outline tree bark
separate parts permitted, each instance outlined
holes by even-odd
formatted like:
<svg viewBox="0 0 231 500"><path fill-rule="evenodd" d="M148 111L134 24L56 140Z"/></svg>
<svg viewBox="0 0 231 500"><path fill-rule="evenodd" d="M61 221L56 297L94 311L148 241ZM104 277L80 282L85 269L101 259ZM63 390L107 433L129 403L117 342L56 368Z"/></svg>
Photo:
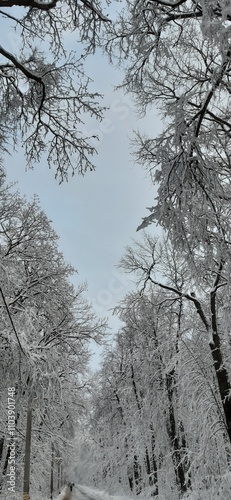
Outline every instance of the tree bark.
<svg viewBox="0 0 231 500"><path fill-rule="evenodd" d="M26 439L25 453L24 472L23 493L23 500L30 500L30 496L29 492L30 488L30 467L31 445L31 440L32 418L32 412L31 403L29 400L27 415Z"/></svg>
<svg viewBox="0 0 231 500"><path fill-rule="evenodd" d="M2 472L2 475L0 483L0 494L1 494L3 479L6 474L8 465L8 463L10 455L10 447L8 446L6 455L4 464Z"/></svg>
<svg viewBox="0 0 231 500"><path fill-rule="evenodd" d="M53 499L54 481L54 445L52 442L51 457L51 468L50 485L50 498Z"/></svg>
<svg viewBox="0 0 231 500"><path fill-rule="evenodd" d="M175 377L175 370L173 369L166 377L166 381L167 393L169 404L169 418L167 424L167 429L172 448L173 448L173 460L174 468L176 479L177 484L180 489L181 493L185 493L188 489L190 485L190 482L186 480L184 464L184 454L181 443L179 437L179 431L178 426L175 419L173 396L174 391L173 384Z"/></svg>
<svg viewBox="0 0 231 500"><path fill-rule="evenodd" d="M2 459L3 453L4 439L5 438L1 438L0 441L0 462Z"/></svg>

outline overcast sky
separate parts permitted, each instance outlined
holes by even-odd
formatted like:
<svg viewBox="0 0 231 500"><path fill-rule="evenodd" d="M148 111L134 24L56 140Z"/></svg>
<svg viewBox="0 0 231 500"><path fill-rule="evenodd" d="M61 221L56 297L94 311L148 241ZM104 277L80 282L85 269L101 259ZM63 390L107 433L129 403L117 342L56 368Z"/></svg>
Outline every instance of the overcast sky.
<svg viewBox="0 0 231 500"><path fill-rule="evenodd" d="M17 181L19 191L30 199L35 193L39 197L42 209L46 212L60 238L59 244L66 261L70 262L79 271L75 279L76 284L86 280L88 284L88 297L92 302L97 315L109 316L109 325L115 332L119 323L109 312L131 287L128 277L122 275L116 266L124 251L126 245L131 244L131 239L137 237L136 228L140 224L142 216L147 215L146 207L153 205L155 193L153 186L140 166L135 165L131 155L131 146L129 140L137 128L148 131L150 127L154 136L160 129L160 122L153 112L144 120L138 120L134 107L122 90L114 92L113 85L121 82L122 76L118 70L110 67L106 59L98 53L88 61L87 71L94 80L95 91L105 93L104 104L109 107L103 122L97 124L97 130L92 130L92 125L90 121L84 126L88 134L97 132L99 136L98 153L95 159L96 171L87 173L85 177L75 176L70 178L69 182L59 185L54 178L54 171L48 169L45 161L34 166L34 170L25 171L25 163L21 149L11 157L7 157L5 162L8 181Z"/></svg>

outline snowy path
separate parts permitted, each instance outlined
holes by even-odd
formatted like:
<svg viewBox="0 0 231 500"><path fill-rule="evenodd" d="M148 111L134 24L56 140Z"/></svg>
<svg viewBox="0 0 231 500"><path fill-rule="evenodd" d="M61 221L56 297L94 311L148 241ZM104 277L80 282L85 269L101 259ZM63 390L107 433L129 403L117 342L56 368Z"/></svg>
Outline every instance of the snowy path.
<svg viewBox="0 0 231 500"><path fill-rule="evenodd" d="M71 500L111 500L115 497L112 497L106 493L104 492L92 489L85 486L79 485L77 485L73 487L73 495Z"/></svg>
<svg viewBox="0 0 231 500"><path fill-rule="evenodd" d="M65 487L55 500L111 500L115 498L113 497L112 497L104 492L100 491L94 490L85 486L79 485L75 485L72 491L71 492L69 487Z"/></svg>
<svg viewBox="0 0 231 500"><path fill-rule="evenodd" d="M103 491L96 490L88 487L87 486L79 485L79 484L74 486L72 492L70 491L69 487L65 487L61 493L55 500L130 500L132 499L128 497L116 496L112 496Z"/></svg>

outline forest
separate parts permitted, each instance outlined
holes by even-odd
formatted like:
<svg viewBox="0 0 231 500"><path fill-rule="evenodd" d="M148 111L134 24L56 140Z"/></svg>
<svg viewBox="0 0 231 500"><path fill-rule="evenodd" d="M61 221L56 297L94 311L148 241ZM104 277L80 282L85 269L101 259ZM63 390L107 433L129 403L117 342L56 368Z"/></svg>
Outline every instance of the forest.
<svg viewBox="0 0 231 500"><path fill-rule="evenodd" d="M111 494L161 500L229 500L231 488L231 240L231 145L230 99L231 91L231 0L143 0L101 3L97 0L0 0L0 97L0 301L1 313L0 412L2 425L0 431L0 499L46 500L74 477L81 484L102 489ZM71 181L72 175L94 172L98 138L86 135L84 125L87 120L102 121L106 111L101 89L93 91L91 78L87 74L87 60L98 52L123 75L120 87L134 101L138 115L146 116L150 109L156 109L162 126L161 133L134 131L131 148L132 158L148 176L153 192L153 203L137 222L137 233L122 255L119 264L120 271L132 277L133 289L127 292L112 313L119 318L121 326L112 338L105 318L97 317L88 298L85 283L74 288L71 278L77 271L67 263L58 246L58 238L37 197L29 201L5 180L9 155L21 148L28 168L42 162L55 171L56 182ZM93 342L104 347L100 366L94 372L90 367L90 347ZM70 49L66 35L75 36L78 45Z"/></svg>

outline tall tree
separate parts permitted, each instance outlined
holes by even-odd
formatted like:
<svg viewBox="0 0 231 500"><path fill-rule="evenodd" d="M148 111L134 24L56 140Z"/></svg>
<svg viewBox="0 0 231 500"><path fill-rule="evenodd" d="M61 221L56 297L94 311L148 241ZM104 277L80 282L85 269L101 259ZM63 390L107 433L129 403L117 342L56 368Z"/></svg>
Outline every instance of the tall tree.
<svg viewBox="0 0 231 500"><path fill-rule="evenodd" d="M228 370L224 363L223 356L222 342L223 334L219 330L218 325L219 319L218 307L219 293L222 288L227 286L229 281L230 265L229 260L223 267L223 260L216 274L211 273L211 270L204 267L204 275L202 281L198 280L196 275L192 280L190 269L184 261L184 257L175 262L173 269L173 276L170 275L168 270L170 262L169 257L167 260L167 267L164 258L166 251L162 245L158 248L157 241L146 235L143 243L137 243L135 250L130 247L128 248L127 255L122 261L122 265L128 272L135 271L138 273L139 281L143 279L143 290L149 282L153 286L165 290L179 302L186 301L196 312L201 322L201 326L206 334L212 357L224 413L226 428L230 441L231 438L230 416L231 412L230 389L230 383ZM180 277L184 267L188 270L187 287L192 286L192 292L187 289L178 283L178 274ZM158 279L159 273L167 268L168 281L162 281ZM172 252L174 256L177 256L177 252L173 248ZM195 294L194 287L196 287L197 292ZM182 267L178 272L178 266Z"/></svg>
<svg viewBox="0 0 231 500"><path fill-rule="evenodd" d="M145 218L141 228L154 221L158 221L171 235L174 242L187 250L188 258L201 251L209 254L213 245L213 254L217 253L217 247L222 241L223 251L229 251L230 231L228 222L230 215L230 123L229 115L230 101L230 25L231 17L225 1L209 4L203 1L196 3L190 0L176 2L157 0L152 1L140 0L135 3L128 1L115 26L107 47L111 57L118 56L121 61L126 59L124 87L133 94L139 109L144 113L152 105L159 107L163 120L163 131L157 138L153 138L152 130L149 137L138 135L136 139L136 151L138 160L147 167L153 181L159 185L157 202L150 210L151 214Z"/></svg>

